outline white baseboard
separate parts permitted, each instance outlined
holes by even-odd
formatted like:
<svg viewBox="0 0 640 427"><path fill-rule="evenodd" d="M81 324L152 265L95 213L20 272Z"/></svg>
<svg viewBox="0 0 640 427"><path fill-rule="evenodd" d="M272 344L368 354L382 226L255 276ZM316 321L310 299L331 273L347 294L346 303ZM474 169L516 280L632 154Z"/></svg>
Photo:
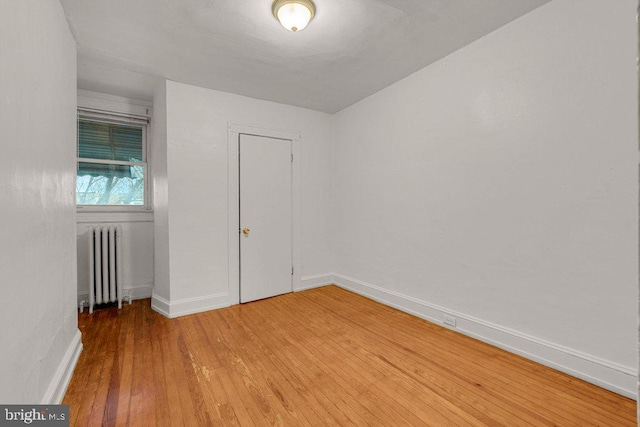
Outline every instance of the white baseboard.
<svg viewBox="0 0 640 427"><path fill-rule="evenodd" d="M125 295L128 290L131 294L132 300L136 300L150 298L152 297L153 283L149 284L137 285L128 287L124 286Z"/></svg>
<svg viewBox="0 0 640 427"><path fill-rule="evenodd" d="M170 313L170 305L169 301L158 295L154 293L151 299L151 305L152 309L166 317L171 318Z"/></svg>
<svg viewBox="0 0 640 427"><path fill-rule="evenodd" d="M319 287L327 285L334 283L334 277L332 273L327 274L302 277L301 280L300 285L292 290L296 292Z"/></svg>
<svg viewBox="0 0 640 427"><path fill-rule="evenodd" d="M448 328L492 345L581 379L632 399L637 399L637 373L634 369L606 360L514 330L438 306L434 304L392 291L339 274L333 274L333 283L341 287L434 323L447 327L443 322L445 314L457 317L457 326Z"/></svg>
<svg viewBox="0 0 640 427"><path fill-rule="evenodd" d="M148 284L128 285L125 284L123 289L125 296L130 292L132 300L136 300L150 298L152 297L153 283ZM79 292L77 296L78 307L83 300L86 306L88 305L89 295L88 290L83 292Z"/></svg>
<svg viewBox="0 0 640 427"><path fill-rule="evenodd" d="M78 329L72 341L67 350L64 357L59 366L42 400L41 404L60 404L64 397L79 357L83 347L81 337L81 333Z"/></svg>
<svg viewBox="0 0 640 427"><path fill-rule="evenodd" d="M169 318L174 318L187 315L216 309L230 306L230 299L228 294L217 294L194 298L190 298L174 301L169 301L154 293L152 296L151 305L152 309Z"/></svg>

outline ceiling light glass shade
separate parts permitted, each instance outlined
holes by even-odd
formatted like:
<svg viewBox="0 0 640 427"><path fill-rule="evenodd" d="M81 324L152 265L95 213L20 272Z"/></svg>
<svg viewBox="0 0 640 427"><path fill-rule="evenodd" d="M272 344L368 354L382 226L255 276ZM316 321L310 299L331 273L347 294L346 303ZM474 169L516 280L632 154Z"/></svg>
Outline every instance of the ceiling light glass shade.
<svg viewBox="0 0 640 427"><path fill-rule="evenodd" d="M315 14L315 4L310 0L275 0L272 7L272 11L274 15L279 21L283 27L290 31L295 32L303 30L313 18Z"/></svg>

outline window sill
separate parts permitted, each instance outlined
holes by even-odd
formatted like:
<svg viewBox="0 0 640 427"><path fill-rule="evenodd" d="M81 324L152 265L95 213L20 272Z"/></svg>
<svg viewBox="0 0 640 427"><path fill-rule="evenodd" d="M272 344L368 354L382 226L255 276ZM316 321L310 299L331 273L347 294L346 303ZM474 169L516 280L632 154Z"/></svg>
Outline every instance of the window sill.
<svg viewBox="0 0 640 427"><path fill-rule="evenodd" d="M111 212L105 211L96 211L78 210L76 221L78 223L108 223L131 222L153 222L154 216L153 211L142 210L138 211L115 211Z"/></svg>

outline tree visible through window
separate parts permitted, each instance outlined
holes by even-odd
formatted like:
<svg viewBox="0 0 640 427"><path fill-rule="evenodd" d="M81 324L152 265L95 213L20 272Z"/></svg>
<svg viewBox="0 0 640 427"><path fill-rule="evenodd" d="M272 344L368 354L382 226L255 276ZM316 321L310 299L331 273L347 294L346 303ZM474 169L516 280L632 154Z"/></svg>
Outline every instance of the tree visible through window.
<svg viewBox="0 0 640 427"><path fill-rule="evenodd" d="M80 118L78 122L78 155L76 192L78 205L90 205L123 206L127 205L140 206L145 206L145 181L147 168L145 150L145 139L146 127L142 125L133 125L98 121Z"/></svg>

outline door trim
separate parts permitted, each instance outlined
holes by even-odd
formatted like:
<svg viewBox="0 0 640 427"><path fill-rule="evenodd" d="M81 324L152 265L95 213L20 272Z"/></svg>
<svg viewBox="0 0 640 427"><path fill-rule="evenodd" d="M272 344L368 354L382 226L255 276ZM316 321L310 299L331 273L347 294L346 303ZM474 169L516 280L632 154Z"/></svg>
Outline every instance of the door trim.
<svg viewBox="0 0 640 427"><path fill-rule="evenodd" d="M230 299L230 304L235 305L240 303L240 256L239 233L240 228L239 215L239 161L238 148L240 135L244 134L265 137L291 140L293 157L292 173L292 260L294 271L292 277L292 290L299 288L301 283L300 234L300 153L301 136L299 131L289 130L271 129L253 125L228 122L228 161L227 165L228 173L228 228L229 232L228 245L228 288Z"/></svg>

